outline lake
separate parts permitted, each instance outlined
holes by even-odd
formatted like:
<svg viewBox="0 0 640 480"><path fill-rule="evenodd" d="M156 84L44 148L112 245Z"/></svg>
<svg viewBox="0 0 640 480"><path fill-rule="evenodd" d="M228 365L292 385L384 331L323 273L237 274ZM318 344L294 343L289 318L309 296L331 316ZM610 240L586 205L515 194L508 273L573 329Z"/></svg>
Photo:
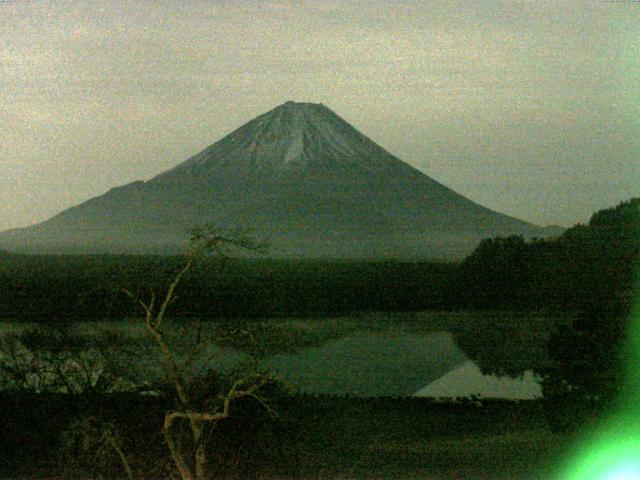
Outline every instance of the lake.
<svg viewBox="0 0 640 480"><path fill-rule="evenodd" d="M542 396L535 372L547 364L546 343L555 324L568 321L568 317L560 317L502 312L466 312L454 313L421 312L417 313L375 313L333 318L250 319L179 325L178 320L166 333L180 361L186 361L198 338L205 339L206 347L198 351L190 368L195 375L213 368L227 372L250 365L269 369L294 391L310 394L365 396L424 396L436 398L477 397L527 399ZM153 385L162 381L166 374L159 351L147 335L142 320L131 319L127 321L82 323L73 327L73 336L81 339L97 379L101 366L95 345L112 350L110 358L115 359L128 382L119 384L122 389L142 384ZM0 335L31 329L34 325L5 323L0 324ZM70 364L68 369L79 368Z"/></svg>

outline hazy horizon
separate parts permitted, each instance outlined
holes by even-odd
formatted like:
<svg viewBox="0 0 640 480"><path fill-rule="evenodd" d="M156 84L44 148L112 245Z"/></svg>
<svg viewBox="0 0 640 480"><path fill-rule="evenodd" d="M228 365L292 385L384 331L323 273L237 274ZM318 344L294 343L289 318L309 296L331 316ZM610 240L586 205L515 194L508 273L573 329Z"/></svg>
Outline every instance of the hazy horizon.
<svg viewBox="0 0 640 480"><path fill-rule="evenodd" d="M453 190L487 207L539 225L569 225L587 221L593 212L640 194L640 118L637 101L640 84L640 2L587 1L491 2L330 1L321 3L302 1L267 1L255 7L228 1L176 3L98 2L59 3L18 1L0 3L0 19L5 27L0 36L0 134L0 231L34 224L119 185L150 178L192 156L256 116L288 100L323 103L391 153Z"/></svg>

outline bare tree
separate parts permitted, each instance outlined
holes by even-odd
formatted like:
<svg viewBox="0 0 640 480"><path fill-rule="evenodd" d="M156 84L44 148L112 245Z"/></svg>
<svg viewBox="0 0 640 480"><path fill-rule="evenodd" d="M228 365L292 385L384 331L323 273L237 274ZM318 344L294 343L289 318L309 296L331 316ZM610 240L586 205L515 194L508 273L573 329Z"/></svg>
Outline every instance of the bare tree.
<svg viewBox="0 0 640 480"><path fill-rule="evenodd" d="M56 392L75 394L106 393L125 390L131 387L133 374L124 354L128 351L132 354L132 348L114 332L100 335L82 335L74 332L72 328L44 325L38 325L19 332L10 333L0 337L0 388L4 390L27 391L35 393Z"/></svg>
<svg viewBox="0 0 640 480"><path fill-rule="evenodd" d="M176 289L198 259L208 254L213 254L226 257L237 250L262 251L265 247L247 235L228 232L210 225L204 225L193 230L191 239L192 249L187 256L184 264L177 272L159 300L155 291L151 292L148 299L144 300L127 289L123 289L124 293L137 303L144 313L144 320L146 328L162 352L173 388L177 397L179 408L165 412L162 431L172 459L182 480L201 480L207 478L207 466L206 433L218 423L230 416L233 403L238 399L250 397L264 406L269 412L273 413L267 398L263 394L264 387L273 383L272 377L265 374L248 374L222 389L204 403L193 387L194 383L187 373L188 366L203 344L202 340L196 346L187 360L180 363L174 347L168 337L165 330L168 308L176 298ZM179 441L176 424L181 421L188 426L191 436L191 446L187 447Z"/></svg>

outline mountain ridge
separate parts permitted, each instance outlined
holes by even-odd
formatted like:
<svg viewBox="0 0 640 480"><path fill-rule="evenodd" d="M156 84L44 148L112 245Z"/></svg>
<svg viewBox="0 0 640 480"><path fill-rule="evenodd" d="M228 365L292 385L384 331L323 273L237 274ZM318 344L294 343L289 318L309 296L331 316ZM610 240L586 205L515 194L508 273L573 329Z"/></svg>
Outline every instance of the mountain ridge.
<svg viewBox="0 0 640 480"><path fill-rule="evenodd" d="M278 256L401 257L460 257L469 252L481 238L502 234L520 234L526 237L544 236L545 229L483 207L441 184L391 154L324 105L300 102L286 102L244 124L197 154L144 182L139 181L111 189L105 194L68 209L40 224L0 234L0 246L9 245L24 250L73 252L79 248L89 251L126 252L171 251L184 249L188 227L213 220L222 226L239 225L250 228L274 240L274 254Z"/></svg>

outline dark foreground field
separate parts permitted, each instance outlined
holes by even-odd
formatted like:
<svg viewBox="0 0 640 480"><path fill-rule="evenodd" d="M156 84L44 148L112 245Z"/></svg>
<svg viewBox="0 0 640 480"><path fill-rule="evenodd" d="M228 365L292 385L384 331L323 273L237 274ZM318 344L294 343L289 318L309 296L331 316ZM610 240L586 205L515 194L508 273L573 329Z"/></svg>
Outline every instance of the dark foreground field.
<svg viewBox="0 0 640 480"><path fill-rule="evenodd" d="M569 438L549 432L542 402L486 402L481 406L469 403L453 404L438 404L422 399L363 399L324 397L286 397L275 404L280 418L270 419L249 403L239 406L235 417L220 425L209 440L213 470L221 478L310 478L533 479L552 478L554 468ZM160 433L163 410L172 407L157 398L128 396L85 397L64 395L28 396L0 396L2 447L1 478L126 478L115 455L107 453L101 457L94 452L82 453L81 442L65 452L61 447L68 439L62 433L73 418L84 415L113 420L124 452L130 461L135 478L170 478L169 458Z"/></svg>

